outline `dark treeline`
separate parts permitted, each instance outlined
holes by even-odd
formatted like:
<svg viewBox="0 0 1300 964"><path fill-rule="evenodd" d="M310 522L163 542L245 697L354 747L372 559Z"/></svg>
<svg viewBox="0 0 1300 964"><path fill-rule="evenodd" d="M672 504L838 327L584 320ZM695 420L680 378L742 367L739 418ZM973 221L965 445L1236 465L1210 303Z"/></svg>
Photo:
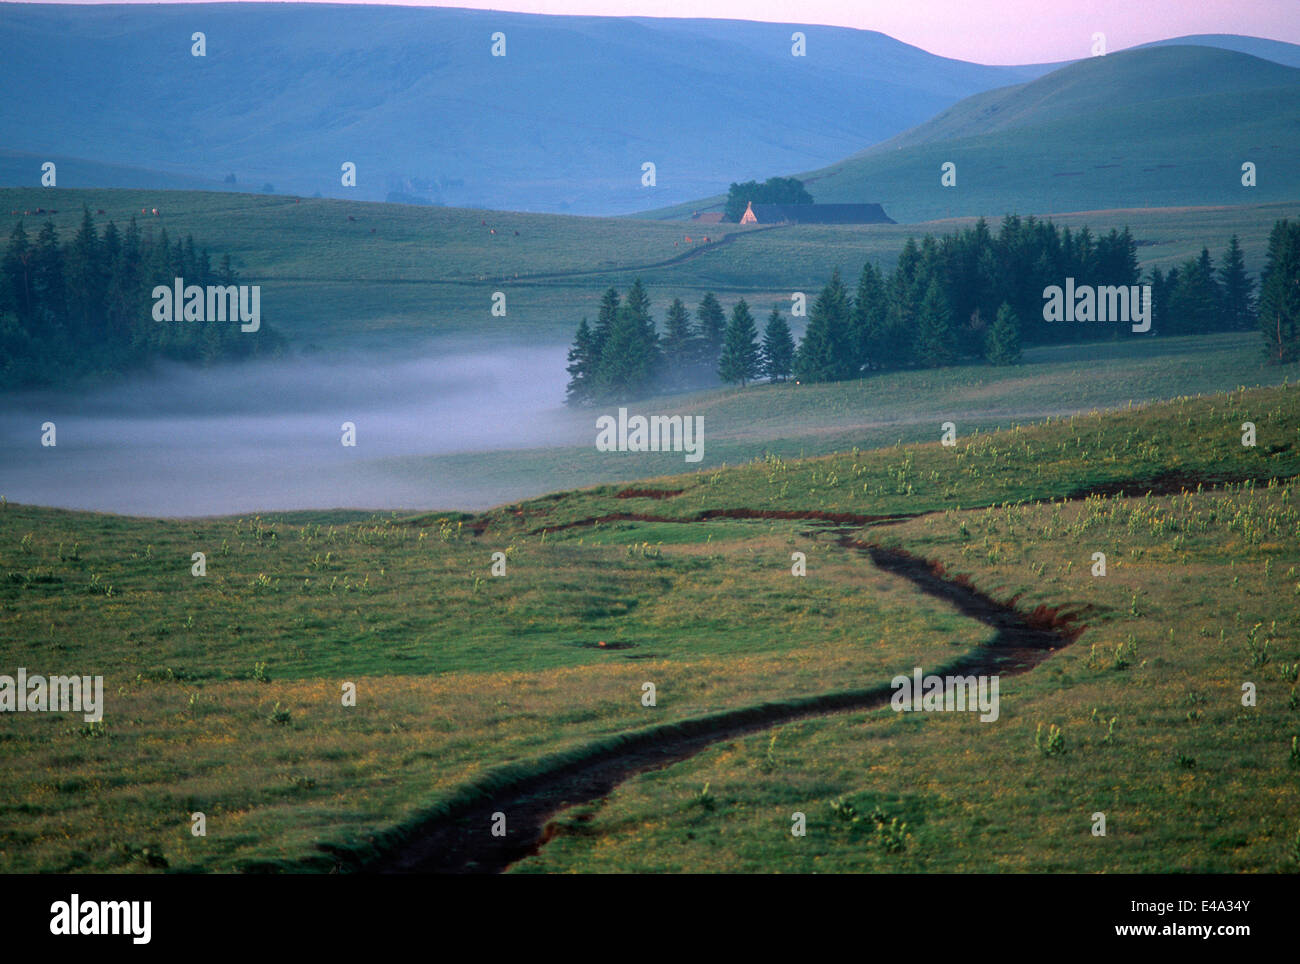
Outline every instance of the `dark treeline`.
<svg viewBox="0 0 1300 964"><path fill-rule="evenodd" d="M171 285L178 276L188 285L239 285L228 254L214 269L206 250L196 250L192 236L172 243L165 229L141 231L134 217L123 231L110 221L99 232L88 209L71 241L61 242L53 223L47 220L35 238L30 237L21 221L13 228L0 267L0 389L65 383L87 373L118 372L157 357L202 363L281 351L284 340L264 323L257 332L241 332L238 323L154 322L152 290L158 285Z"/></svg>
<svg viewBox="0 0 1300 964"><path fill-rule="evenodd" d="M754 317L743 298L728 313L712 293L706 294L692 314L680 299L674 299L667 311L663 334L659 334L650 313L648 296L638 278L623 298L613 287L603 294L594 327L584 317L568 355L570 381L567 392L568 404L582 404L627 394L655 390L679 390L724 381L743 385L762 376L776 382L790 376L795 350L789 326L774 306L760 345Z"/></svg>
<svg viewBox="0 0 1300 964"><path fill-rule="evenodd" d="M678 299L669 307L662 335L657 332L644 288L638 280L623 300L615 288L605 291L594 328L584 318L569 356L569 403L578 404L640 393L757 380L837 381L886 370L941 367L975 359L1002 366L1019 362L1022 346L1094 340L1100 337L1145 337L1248 329L1258 325L1264 333L1270 359L1295 361L1300 308L1300 226L1278 221L1271 235L1259 304L1235 234L1216 265L1208 250L1182 264L1141 278L1134 239L1127 228L1095 238L1086 227L1076 232L1033 217L1007 216L995 235L985 221L948 236L906 240L892 274L866 263L852 291L836 269L808 309L806 332L796 348L781 308L773 307L761 337L745 300L726 310L710 292L692 312ZM1136 335L1128 323L1045 321L1045 288L1065 285L1068 277L1081 286L1151 286L1150 333Z"/></svg>
<svg viewBox="0 0 1300 964"><path fill-rule="evenodd" d="M771 177L761 184L753 180L742 183L731 183L726 203L725 202L723 220L730 223L738 223L743 215L749 203L762 204L813 204L814 200L801 181L795 178Z"/></svg>

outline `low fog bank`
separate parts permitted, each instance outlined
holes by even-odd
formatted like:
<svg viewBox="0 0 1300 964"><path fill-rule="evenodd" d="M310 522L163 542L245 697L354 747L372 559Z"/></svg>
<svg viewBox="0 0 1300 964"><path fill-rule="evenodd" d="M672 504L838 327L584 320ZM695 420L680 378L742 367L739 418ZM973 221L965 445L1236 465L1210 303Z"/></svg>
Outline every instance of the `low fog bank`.
<svg viewBox="0 0 1300 964"><path fill-rule="evenodd" d="M510 498L489 477L471 482L420 478L385 468L396 457L572 445L590 436L588 425L563 409L566 346L484 348L437 338L412 343L401 353L346 351L323 356L199 369L170 365L114 385L76 393L39 392L0 396L0 494L13 502L141 515L192 516L303 508L479 508ZM41 446L42 423L55 422L57 446ZM356 447L341 445L343 422L355 423Z"/></svg>

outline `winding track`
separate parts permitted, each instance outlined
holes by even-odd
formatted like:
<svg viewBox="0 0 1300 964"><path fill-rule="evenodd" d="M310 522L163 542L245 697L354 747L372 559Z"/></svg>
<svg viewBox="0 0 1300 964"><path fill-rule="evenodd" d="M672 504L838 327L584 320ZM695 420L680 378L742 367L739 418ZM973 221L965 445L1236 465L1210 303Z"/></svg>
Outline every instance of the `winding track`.
<svg viewBox="0 0 1300 964"><path fill-rule="evenodd" d="M872 709L887 705L893 690L885 683L866 689L831 693L798 700L741 708L634 733L616 746L512 782L418 828L404 842L376 860L355 869L372 872L499 873L521 859L539 851L551 837L550 819L565 808L605 797L616 786L634 775L681 761L714 744L802 718L850 710ZM867 555L876 566L907 579L928 595L945 600L964 615L980 621L997 631L993 641L932 672L967 675L1009 675L1031 670L1057 649L1074 641L1087 626L1076 623L1080 615L1041 607L1028 615L977 590L963 578L948 576L940 565L899 550L857 540L850 529L832 529L842 547ZM494 812L507 814L508 836L495 838L489 832ZM781 517L840 522L820 513L790 514ZM895 517L883 517L874 522L897 521ZM700 519L676 520L689 524Z"/></svg>
<svg viewBox="0 0 1300 964"><path fill-rule="evenodd" d="M632 776L686 759L711 745L794 720L848 710L872 709L886 705L893 691L884 683L874 687L736 709L632 733L617 746L509 783L422 826L396 848L363 866L336 852L339 865L374 872L495 873L538 851L553 834L547 822L563 809L607 796L614 787ZM1027 615L1015 610L1015 599L1000 602L978 590L963 577L947 575L941 564L854 537L857 528L895 523L927 514L863 515L817 511L740 509L711 509L681 519L624 511L535 529L531 534L615 521L646 521L694 524L716 518L779 518L831 524L841 546L867 555L876 566L907 579L927 594L940 599L997 631L993 641L934 671L944 675L1016 674L1032 669L1057 649L1074 641L1088 627L1078 622L1088 611L1070 612L1041 606ZM1158 495L1272 478L1276 473L1243 472L1210 474L1169 471L1144 479L1124 479L1078 488L1062 497L1069 502L1097 495ZM496 811L506 812L510 831L505 839L490 836L491 817ZM625 497L667 498L681 493L676 490L633 489ZM481 536L489 524L486 519L470 530Z"/></svg>

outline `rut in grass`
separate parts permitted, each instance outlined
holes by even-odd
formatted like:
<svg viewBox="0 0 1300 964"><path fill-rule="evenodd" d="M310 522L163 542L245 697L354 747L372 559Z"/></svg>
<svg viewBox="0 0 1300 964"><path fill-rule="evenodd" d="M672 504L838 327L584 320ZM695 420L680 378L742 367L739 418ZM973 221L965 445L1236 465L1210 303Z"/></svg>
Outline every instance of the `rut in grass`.
<svg viewBox="0 0 1300 964"><path fill-rule="evenodd" d="M374 872L497 873L540 850L554 834L551 818L564 809L606 797L617 785L635 775L679 762L715 744L799 719L843 711L873 709L887 705L893 691L887 683L866 689L838 692L732 710L639 731L615 739L585 755L488 789L413 829L403 840L373 860L360 861L334 850L340 869ZM907 579L925 593L945 601L964 614L996 630L993 640L933 672L961 675L1012 675L1030 670L1056 650L1074 641L1086 627L1078 622L1080 614L1041 607L1028 615L979 591L964 578L948 576L941 566L901 550L859 541L852 530L832 529L842 547L869 557L877 567ZM498 838L491 834L494 813L506 814L508 835ZM826 522L822 514L808 513L803 517Z"/></svg>
<svg viewBox="0 0 1300 964"><path fill-rule="evenodd" d="M619 512L544 525L528 531L527 535L543 535L575 528L590 527L613 522L678 523L700 522L719 518L818 521L861 527L893 524L943 512L939 509L878 515L830 512L822 510L790 510L735 508L716 508L701 511L689 516L676 517L634 512ZM1144 478L1137 477L1100 483L1074 489L1064 495L1039 501L1082 501L1092 497L1132 496L1136 497L1168 495L1196 491L1198 486L1208 490L1248 482L1264 484L1278 476L1269 473L1249 472L1198 473L1194 472L1167 472ZM652 490L631 488L615 493L615 498L651 498L657 500L671 499L688 490ZM469 524L475 536L482 536L490 526L490 519L485 517ZM987 503L964 506L968 509L988 509ZM522 519L525 514L519 509L513 516Z"/></svg>

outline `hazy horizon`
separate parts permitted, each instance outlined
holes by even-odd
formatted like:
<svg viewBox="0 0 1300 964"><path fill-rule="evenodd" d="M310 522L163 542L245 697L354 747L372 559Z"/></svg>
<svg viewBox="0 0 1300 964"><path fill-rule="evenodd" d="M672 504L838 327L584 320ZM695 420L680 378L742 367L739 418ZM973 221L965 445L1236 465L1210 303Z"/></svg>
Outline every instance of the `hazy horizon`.
<svg viewBox="0 0 1300 964"><path fill-rule="evenodd" d="M807 0L793 18L788 4L773 0L659 0L649 4L626 0L508 0L507 5L491 2L426 3L420 0L232 0L236 3L391 6L409 6L524 14L679 19L710 19L826 26L876 31L940 56L992 66L1056 62L1090 55L1093 33L1103 33L1110 52L1177 37L1199 34L1234 34L1300 44L1300 20L1293 0L1253 0L1245 5L1229 0L1208 0L1192 6L1177 0L1098 0L1069 9L1060 4L1045 6L1035 0L1007 0L977 5L966 0L936 0L900 5L881 0ZM49 5L167 5L145 0L48 0ZM203 5L210 0L169 0L169 4ZM1250 20L1250 31L1241 32L1242 19Z"/></svg>

